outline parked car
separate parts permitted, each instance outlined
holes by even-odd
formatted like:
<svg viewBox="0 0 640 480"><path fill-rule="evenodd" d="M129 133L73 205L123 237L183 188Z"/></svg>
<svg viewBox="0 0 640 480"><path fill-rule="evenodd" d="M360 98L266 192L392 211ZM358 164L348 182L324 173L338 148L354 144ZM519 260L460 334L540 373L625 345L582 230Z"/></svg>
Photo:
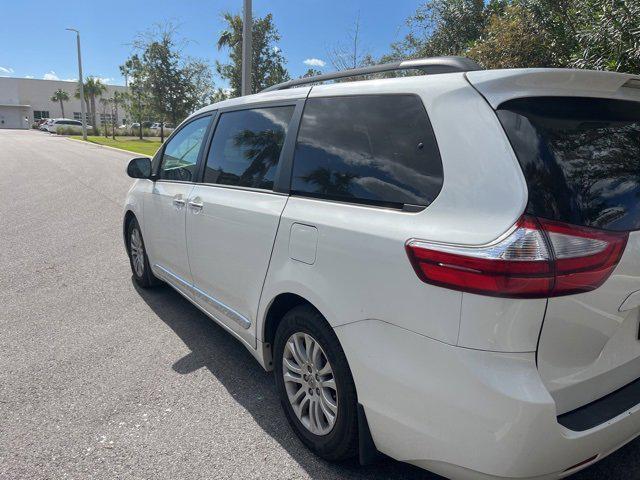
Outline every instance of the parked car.
<svg viewBox="0 0 640 480"><path fill-rule="evenodd" d="M598 461L640 434L640 176L640 76L601 71L528 69L482 71L470 60L447 57L372 67L336 74L331 78L419 66L430 75L310 85L314 78L294 80L254 95L224 101L198 111L181 124L152 159L132 159L127 172L136 179L124 207L124 239L135 281L144 289L165 281L240 341L265 369L274 371L276 388L289 423L304 444L326 460L340 460L357 454L365 464L381 453L455 479L549 479L565 477Z"/></svg>
<svg viewBox="0 0 640 480"><path fill-rule="evenodd" d="M60 128L70 131L81 133L82 131L82 122L77 120L68 119L62 118L52 119L51 121L44 124L45 130L51 133L57 133ZM92 128L92 126L88 125L86 127L88 130Z"/></svg>
<svg viewBox="0 0 640 480"><path fill-rule="evenodd" d="M174 128L172 124L164 123L164 131L167 132L172 132ZM152 130L160 130L161 123L159 122L154 122L149 128Z"/></svg>
<svg viewBox="0 0 640 480"><path fill-rule="evenodd" d="M38 128L43 131L48 131L48 125L52 124L53 123L55 119L43 119L45 120L41 122Z"/></svg>

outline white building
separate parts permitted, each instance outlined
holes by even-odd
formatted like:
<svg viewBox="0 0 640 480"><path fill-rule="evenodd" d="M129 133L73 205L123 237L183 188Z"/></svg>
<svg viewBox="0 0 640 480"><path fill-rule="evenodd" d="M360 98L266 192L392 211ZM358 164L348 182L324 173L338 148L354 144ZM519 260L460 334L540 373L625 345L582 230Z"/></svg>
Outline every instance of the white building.
<svg viewBox="0 0 640 480"><path fill-rule="evenodd" d="M80 120L81 116L81 107L80 100L75 97L77 82L67 81L0 77L0 128L20 128L25 129L30 128L33 122L42 118L59 118L64 116L59 102L52 102L51 98L56 90L61 89L69 93L69 101L63 103L65 117ZM96 119L97 123L111 122L110 112L103 113L100 104L96 101ZM124 92L127 87L120 86L106 85L107 90L102 96L109 99L115 91ZM120 111L116 122L123 118L124 112ZM91 119L87 116L87 122L91 123Z"/></svg>

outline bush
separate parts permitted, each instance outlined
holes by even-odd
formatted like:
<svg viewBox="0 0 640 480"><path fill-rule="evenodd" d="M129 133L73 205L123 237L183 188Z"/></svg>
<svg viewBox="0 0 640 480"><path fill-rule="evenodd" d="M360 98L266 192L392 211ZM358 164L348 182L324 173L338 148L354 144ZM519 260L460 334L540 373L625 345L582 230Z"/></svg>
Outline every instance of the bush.
<svg viewBox="0 0 640 480"><path fill-rule="evenodd" d="M139 127L128 127L124 129L117 129L117 135L126 135L135 137L139 137ZM143 137L160 137L160 130L152 130L148 128L143 128L142 133ZM169 135L170 131L165 130L165 138Z"/></svg>
<svg viewBox="0 0 640 480"><path fill-rule="evenodd" d="M80 127L67 126L65 127L58 127L56 131L57 136L58 135L77 135L82 134L82 128Z"/></svg>

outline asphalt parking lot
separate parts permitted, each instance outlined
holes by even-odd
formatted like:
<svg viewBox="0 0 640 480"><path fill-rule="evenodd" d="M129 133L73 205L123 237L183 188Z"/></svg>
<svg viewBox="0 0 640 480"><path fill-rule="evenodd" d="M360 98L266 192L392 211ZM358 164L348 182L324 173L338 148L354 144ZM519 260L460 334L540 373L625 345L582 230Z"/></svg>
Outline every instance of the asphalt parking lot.
<svg viewBox="0 0 640 480"><path fill-rule="evenodd" d="M435 479L439 477L390 459L364 469L355 462L331 465L310 454L290 430L277 402L271 375L264 372L243 347L167 286L148 292L134 288L121 237L121 204L132 181L124 173L129 154L32 131L0 131L0 479L255 479ZM636 441L571 479L640 479L640 441Z"/></svg>

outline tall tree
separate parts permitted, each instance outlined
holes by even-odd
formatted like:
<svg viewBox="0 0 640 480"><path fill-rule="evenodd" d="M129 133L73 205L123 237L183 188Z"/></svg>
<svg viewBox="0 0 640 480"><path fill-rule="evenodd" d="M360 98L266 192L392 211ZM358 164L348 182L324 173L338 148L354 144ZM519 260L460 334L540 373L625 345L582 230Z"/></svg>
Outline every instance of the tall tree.
<svg viewBox="0 0 640 480"><path fill-rule="evenodd" d="M347 37L345 41L337 44L327 51L328 58L335 70L344 70L367 66L375 63L371 54L363 44L360 28L360 16L358 12L352 28L347 31Z"/></svg>
<svg viewBox="0 0 640 480"><path fill-rule="evenodd" d="M89 113L94 130L97 130L96 115L96 99L102 95L106 91L106 87L101 80L92 76L86 78L83 86L85 99L84 99L87 104ZM80 91L77 87L75 94L75 98L80 98Z"/></svg>
<svg viewBox="0 0 640 480"><path fill-rule="evenodd" d="M212 70L211 66L205 61L197 59L188 59L184 67L184 74L187 80L188 96L191 108L195 110L211 104L215 98L216 90L214 84Z"/></svg>
<svg viewBox="0 0 640 480"><path fill-rule="evenodd" d="M286 81L290 79L289 75L285 67L285 60L281 50L276 44L281 38L279 33L273 22L271 13L262 18L254 18L252 25L252 61L251 92L255 93L272 85ZM232 97L240 96L241 92L242 33L243 21L240 15L228 13L222 14L226 27L220 34L217 43L218 50L229 48L230 63L216 62L217 73L230 84Z"/></svg>
<svg viewBox="0 0 640 480"><path fill-rule="evenodd" d="M537 31L544 37L544 41L546 53L551 60L548 66L561 67L569 65L572 57L579 48L577 40L578 13L584 0L519 0L521 5L533 15L532 20Z"/></svg>
<svg viewBox="0 0 640 480"><path fill-rule="evenodd" d="M176 27L170 24L157 26L153 29L137 36L133 43L135 52L120 69L130 80L131 90L135 97L131 103L135 105L137 100L140 107L143 99L147 110L152 112L161 125L160 131L161 141L164 141L164 122L171 121L174 125L178 123L193 111L207 102L213 92L210 69L204 62L184 57L175 37Z"/></svg>
<svg viewBox="0 0 640 480"><path fill-rule="evenodd" d="M575 67L626 72L640 74L640 0L582 0L582 8L578 11L579 21L577 36L578 48L573 57L572 63Z"/></svg>
<svg viewBox="0 0 640 480"><path fill-rule="evenodd" d="M59 102L60 104L63 119L65 117L64 108L64 104L63 102L69 101L69 93L62 89L57 89L54 93L50 100L53 102Z"/></svg>
<svg viewBox="0 0 640 480"><path fill-rule="evenodd" d="M312 68L310 68L299 78L306 78L315 76L322 75L322 72L320 70Z"/></svg>
<svg viewBox="0 0 640 480"><path fill-rule="evenodd" d="M150 114L148 94L145 88L145 83L144 68L138 54L133 54L120 68L121 73L128 79L128 89L123 98L130 118L139 124L138 130L139 138L143 139L143 132L142 123Z"/></svg>
<svg viewBox="0 0 640 480"><path fill-rule="evenodd" d="M640 2L636 0L489 0L427 0L408 21L410 31L403 40L392 45L388 59L442 55L466 55L477 60L487 68L540 67L572 67L640 73Z"/></svg>
<svg viewBox="0 0 640 480"><path fill-rule="evenodd" d="M223 101L231 98L231 93L228 89L217 88L216 90L215 88L211 98L211 103L215 103Z"/></svg>
<svg viewBox="0 0 640 480"><path fill-rule="evenodd" d="M459 55L472 45L480 36L491 13L501 8L506 1L494 0L487 3L483 0L429 0L418 7L417 11L406 21L410 31L403 40L392 45L392 52L391 57L400 58L412 58L445 55Z"/></svg>
<svg viewBox="0 0 640 480"><path fill-rule="evenodd" d="M518 68L559 66L555 62L550 44L549 33L535 19L533 12L518 2L507 6L504 11L490 16L482 36L464 54L477 61L486 68Z"/></svg>

